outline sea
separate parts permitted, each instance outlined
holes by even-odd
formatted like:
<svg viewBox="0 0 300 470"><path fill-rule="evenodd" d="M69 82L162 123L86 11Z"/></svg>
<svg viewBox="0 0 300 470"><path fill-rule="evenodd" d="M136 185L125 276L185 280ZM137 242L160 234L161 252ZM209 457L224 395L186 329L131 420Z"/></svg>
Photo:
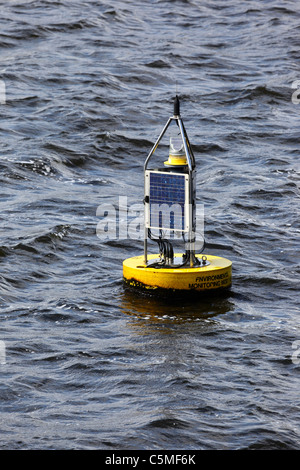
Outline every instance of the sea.
<svg viewBox="0 0 300 470"><path fill-rule="evenodd" d="M299 180L300 110L300 5L298 1L252 0L242 2L234 0L12 0L0 2L0 439L0 450L88 450L117 451L296 450L300 450L300 312L299 308L300 268ZM180 97L180 112L195 156L197 205L203 207L204 233L207 246L201 254L221 256L232 261L232 288L221 295L192 296L160 296L126 287L123 282L122 264L125 259L143 254L143 242L136 209L144 203L144 161L172 112L175 95ZM120 198L126 202L136 236L128 232L120 215ZM159 148L163 158L168 159L168 141ZM149 243L149 250L156 254L157 244Z"/></svg>

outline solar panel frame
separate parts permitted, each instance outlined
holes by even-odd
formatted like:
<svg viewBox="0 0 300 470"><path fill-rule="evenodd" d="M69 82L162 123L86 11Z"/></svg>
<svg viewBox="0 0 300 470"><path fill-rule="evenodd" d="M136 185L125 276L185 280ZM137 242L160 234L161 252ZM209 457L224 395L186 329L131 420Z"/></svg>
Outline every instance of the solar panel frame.
<svg viewBox="0 0 300 470"><path fill-rule="evenodd" d="M158 170L145 170L145 201L148 201L145 205L145 224L146 228L155 229L170 230L176 232L187 232L191 229L192 220L190 206L190 175L185 173L166 172ZM179 227L177 219L177 224L172 226L172 215L170 208L177 211L177 217L181 210L181 223ZM169 211L169 218L167 218L167 224L164 224L166 218L163 214L163 210ZM173 214L173 218L175 221L175 214Z"/></svg>

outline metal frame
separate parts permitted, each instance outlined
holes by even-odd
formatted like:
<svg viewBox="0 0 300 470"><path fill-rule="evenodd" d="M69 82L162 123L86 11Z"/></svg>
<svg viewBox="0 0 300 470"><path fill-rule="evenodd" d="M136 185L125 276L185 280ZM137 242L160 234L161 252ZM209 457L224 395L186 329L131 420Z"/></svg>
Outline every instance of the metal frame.
<svg viewBox="0 0 300 470"><path fill-rule="evenodd" d="M148 155L145 161L144 166L144 175L146 175L147 166L152 156L157 148L159 143L167 130L172 121L176 122L179 128L188 164L189 184L189 208L193 207L192 206L193 200L193 172L195 168L195 160L193 152L185 129L183 121L180 115L172 115L168 120L156 141ZM188 234L189 238L190 248L191 253L195 253L195 242L193 230L196 227L193 227L193 223L190 223ZM147 252L148 232L148 228L146 227L146 223L144 223L144 262L147 266ZM193 255L190 258L190 266L193 267ZM146 187L146 180L145 185Z"/></svg>

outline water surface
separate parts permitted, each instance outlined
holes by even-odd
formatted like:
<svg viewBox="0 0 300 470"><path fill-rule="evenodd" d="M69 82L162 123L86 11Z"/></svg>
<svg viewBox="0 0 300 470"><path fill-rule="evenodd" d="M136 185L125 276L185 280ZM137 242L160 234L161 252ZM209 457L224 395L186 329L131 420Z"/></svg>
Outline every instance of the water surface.
<svg viewBox="0 0 300 470"><path fill-rule="evenodd" d="M300 9L296 2L254 1L121 1L15 0L1 3L0 36L0 78L6 89L6 103L1 105L0 183L1 225L0 270L1 339L5 345L6 360L1 369L0 399L1 407L0 448L9 449L299 449L299 338L299 105L292 102L293 82L299 79ZM233 261L233 287L227 296L193 300L159 299L126 291L122 283L122 260L142 252L142 242L130 239L100 240L96 235L98 205L118 203L119 196L127 196L129 204L140 203L143 197L143 163L153 143L171 113L176 90L181 98L181 111L197 161L197 201L205 206L205 235L208 241L228 245L232 250L207 250L207 253L228 257Z"/></svg>

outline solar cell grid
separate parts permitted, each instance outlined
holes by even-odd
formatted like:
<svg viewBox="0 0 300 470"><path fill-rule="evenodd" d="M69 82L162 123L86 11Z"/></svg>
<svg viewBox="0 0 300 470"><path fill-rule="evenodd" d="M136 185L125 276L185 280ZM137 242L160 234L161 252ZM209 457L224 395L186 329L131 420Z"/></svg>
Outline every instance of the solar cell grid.
<svg viewBox="0 0 300 470"><path fill-rule="evenodd" d="M149 192L150 214L150 226L158 228L184 230L185 226L184 214L185 208L186 187L185 176L184 174L180 175L169 173L158 173L150 172L150 185ZM174 212L170 212L164 217L162 213L166 203L170 209L174 209Z"/></svg>

